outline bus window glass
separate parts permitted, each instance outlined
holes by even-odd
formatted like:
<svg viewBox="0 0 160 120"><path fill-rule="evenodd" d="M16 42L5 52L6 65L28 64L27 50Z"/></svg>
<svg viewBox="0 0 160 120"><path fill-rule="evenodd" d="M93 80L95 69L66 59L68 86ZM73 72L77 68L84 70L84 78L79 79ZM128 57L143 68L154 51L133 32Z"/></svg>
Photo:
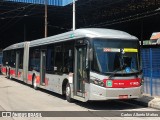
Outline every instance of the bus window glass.
<svg viewBox="0 0 160 120"><path fill-rule="evenodd" d="M2 52L0 52L0 71L1 71L2 59Z"/></svg>
<svg viewBox="0 0 160 120"><path fill-rule="evenodd" d="M30 51L29 64L29 70L32 71L33 70L40 71L40 49L38 48L31 48Z"/></svg>
<svg viewBox="0 0 160 120"><path fill-rule="evenodd" d="M52 46L48 46L47 49L46 62L46 73L53 74L54 72L54 47Z"/></svg>
<svg viewBox="0 0 160 120"><path fill-rule="evenodd" d="M71 43L69 46L67 42L64 46L64 60L63 73L66 73L73 72L73 58L74 52L73 54L74 49L73 51L74 47Z"/></svg>
<svg viewBox="0 0 160 120"><path fill-rule="evenodd" d="M59 46L55 46L55 62L54 69L55 73L62 73L63 63L63 58L62 45L57 45Z"/></svg>
<svg viewBox="0 0 160 120"><path fill-rule="evenodd" d="M139 68L138 63L139 62L138 55L138 46L137 41L121 40L94 40L94 64L92 67L93 70L98 71L102 73L108 73L116 71L121 68L122 69L117 72L124 73L126 73L125 68L127 68L127 67L131 69L131 72L137 72Z"/></svg>
<svg viewBox="0 0 160 120"><path fill-rule="evenodd" d="M23 69L23 56L24 52L23 54L24 50L25 49L21 49L19 50L20 56L19 60L20 58L19 64L19 68L22 69Z"/></svg>
<svg viewBox="0 0 160 120"><path fill-rule="evenodd" d="M71 41L68 43L69 42L64 42L60 44L52 45L47 46L46 59L46 73L51 74L68 74L69 72L73 72L73 68L74 52L74 43L75 42Z"/></svg>
<svg viewBox="0 0 160 120"><path fill-rule="evenodd" d="M4 50L3 55L2 61L3 65L6 65L7 59L7 52L5 51Z"/></svg>
<svg viewBox="0 0 160 120"><path fill-rule="evenodd" d="M10 56L9 62L9 66L14 67L15 67L16 56L15 51L16 50L11 50L13 51L8 51Z"/></svg>
<svg viewBox="0 0 160 120"><path fill-rule="evenodd" d="M0 64L2 64L2 53L0 51Z"/></svg>

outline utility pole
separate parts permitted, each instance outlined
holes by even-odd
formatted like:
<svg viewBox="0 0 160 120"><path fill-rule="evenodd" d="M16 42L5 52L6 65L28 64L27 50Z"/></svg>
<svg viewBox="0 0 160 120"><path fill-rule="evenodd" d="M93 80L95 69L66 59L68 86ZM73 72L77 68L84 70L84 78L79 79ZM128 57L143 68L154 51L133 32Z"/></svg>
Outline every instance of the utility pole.
<svg viewBox="0 0 160 120"><path fill-rule="evenodd" d="M45 35L43 36L47 37L48 30L47 32L48 29L46 28L48 28L47 25L48 24L47 19L47 8L48 0L45 0Z"/></svg>
<svg viewBox="0 0 160 120"><path fill-rule="evenodd" d="M73 0L73 28L72 28L74 32L76 26L75 17L75 11L76 13L75 8L75 0Z"/></svg>

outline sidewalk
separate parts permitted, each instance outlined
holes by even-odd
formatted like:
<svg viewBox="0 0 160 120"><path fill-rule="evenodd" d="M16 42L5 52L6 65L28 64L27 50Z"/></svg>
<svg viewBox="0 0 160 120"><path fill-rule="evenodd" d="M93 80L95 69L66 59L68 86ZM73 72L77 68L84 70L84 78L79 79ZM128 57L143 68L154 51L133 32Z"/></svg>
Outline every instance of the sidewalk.
<svg viewBox="0 0 160 120"><path fill-rule="evenodd" d="M158 96L154 97L156 96L153 97L146 94L144 94L143 97L135 100L136 101L140 104L144 106L146 106L152 108L159 109L160 111L160 97Z"/></svg>

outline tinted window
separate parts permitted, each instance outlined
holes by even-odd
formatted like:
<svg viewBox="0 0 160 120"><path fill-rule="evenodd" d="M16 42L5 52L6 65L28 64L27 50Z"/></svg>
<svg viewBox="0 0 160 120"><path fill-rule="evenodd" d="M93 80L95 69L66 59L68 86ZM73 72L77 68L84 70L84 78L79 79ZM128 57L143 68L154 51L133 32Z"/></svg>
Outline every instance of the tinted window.
<svg viewBox="0 0 160 120"><path fill-rule="evenodd" d="M94 40L93 44L94 46L94 59L92 65L92 70L103 73L106 73L113 72L119 69L119 68L127 68L131 69L132 72L137 72L139 67L138 64L139 61L138 56L138 41L124 40L102 40L98 39L100 40ZM125 73L124 69L123 70L119 70L119 72L123 72Z"/></svg>
<svg viewBox="0 0 160 120"><path fill-rule="evenodd" d="M30 48L29 57L29 70L32 71L33 70L40 71L40 48L38 47L34 47L36 48Z"/></svg>
<svg viewBox="0 0 160 120"><path fill-rule="evenodd" d="M0 53L0 64L2 64L2 53Z"/></svg>

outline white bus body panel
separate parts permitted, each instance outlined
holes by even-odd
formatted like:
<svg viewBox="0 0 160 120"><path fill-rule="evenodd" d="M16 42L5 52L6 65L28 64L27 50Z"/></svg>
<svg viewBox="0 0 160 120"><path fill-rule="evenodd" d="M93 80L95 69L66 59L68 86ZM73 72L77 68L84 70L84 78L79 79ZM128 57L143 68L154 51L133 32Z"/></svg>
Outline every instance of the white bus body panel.
<svg viewBox="0 0 160 120"><path fill-rule="evenodd" d="M131 88L109 88L101 87L91 83L90 86L90 90L89 94L90 92L89 100L104 100L115 99L119 99L119 95L128 95L128 99L134 98L138 98L142 97L143 90L143 86Z"/></svg>
<svg viewBox="0 0 160 120"><path fill-rule="evenodd" d="M139 86L140 87L124 88L107 88L96 85L92 83L90 83L90 84L86 86L89 94L88 100L104 100L115 99L119 99L119 95L128 95L128 99L133 98L138 98L142 97L143 89L143 85ZM108 79L108 76L102 75L92 72L90 72L90 77L91 75L90 79L96 79L96 78L100 80L107 79ZM113 79L124 79L122 80L127 79L125 80L129 79L133 79L136 77L134 76L130 76L128 77L113 77ZM138 78L140 78L143 76L139 75Z"/></svg>
<svg viewBox="0 0 160 120"><path fill-rule="evenodd" d="M23 80L26 84L28 80L28 71L29 57L29 48L30 42L25 42L24 45L24 49L23 62Z"/></svg>

